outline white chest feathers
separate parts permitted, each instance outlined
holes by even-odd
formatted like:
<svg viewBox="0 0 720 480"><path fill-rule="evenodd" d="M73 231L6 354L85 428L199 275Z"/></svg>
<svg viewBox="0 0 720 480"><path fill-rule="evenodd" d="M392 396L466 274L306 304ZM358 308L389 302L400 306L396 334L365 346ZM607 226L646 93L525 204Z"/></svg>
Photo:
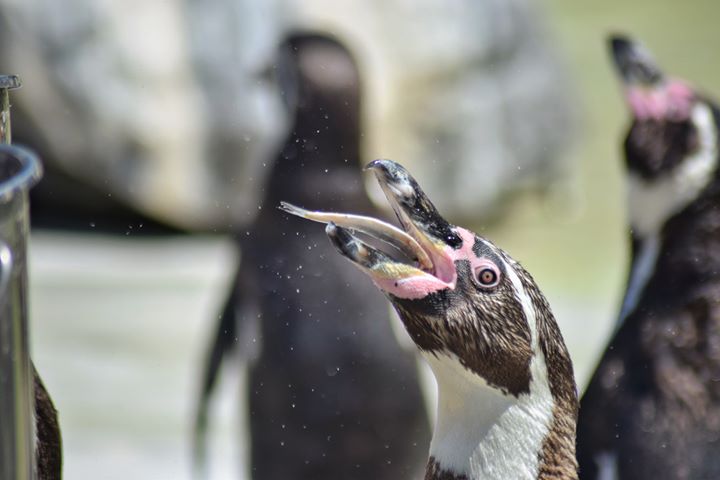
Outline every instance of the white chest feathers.
<svg viewBox="0 0 720 480"><path fill-rule="evenodd" d="M703 103L697 103L692 112L692 120L697 129L699 140L699 147L690 157L685 159L670 172L657 180L647 181L632 173L629 174L628 185L628 198L630 222L632 227L638 236L645 238L658 234L663 224L672 216L688 205L709 183L717 164L718 149L715 125L711 109Z"/></svg>
<svg viewBox="0 0 720 480"><path fill-rule="evenodd" d="M539 455L551 424L553 413L553 401L548 384L545 361L542 355L536 355L531 364L532 380L529 393L516 398L488 385L483 379L464 368L456 358L441 354L437 357L429 354L427 359L438 381L438 413L430 453L444 470L448 470L457 475L464 474L471 479L536 479L539 471Z"/></svg>

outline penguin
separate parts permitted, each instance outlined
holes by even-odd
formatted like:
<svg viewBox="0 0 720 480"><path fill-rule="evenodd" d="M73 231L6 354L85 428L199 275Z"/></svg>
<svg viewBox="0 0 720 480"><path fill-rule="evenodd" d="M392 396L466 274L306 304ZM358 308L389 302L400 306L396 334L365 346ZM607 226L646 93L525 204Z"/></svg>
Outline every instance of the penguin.
<svg viewBox="0 0 720 480"><path fill-rule="evenodd" d="M527 479L576 479L575 437L578 403L572 363L561 334L547 301L529 273L505 252L486 239L466 229L452 225L441 216L415 180L401 165L389 160L376 160L367 167L376 177L399 221L401 229L372 218L343 214L312 212L287 204L282 208L302 217L327 223L326 233L340 254L365 273L390 301L418 349L431 368L438 385L437 416L424 478L428 480ZM379 240L375 246L359 237L361 233ZM392 390L378 390L377 396L393 396ZM380 243L390 244L392 248L381 250Z"/></svg>
<svg viewBox="0 0 720 480"><path fill-rule="evenodd" d="M291 36L281 47L276 74L294 118L290 134L273 164L258 216L251 227L236 236L242 258L211 345L196 418L196 452L202 465L208 401L222 361L235 346L249 365L248 389L251 475L255 480L292 479L387 479L410 478L422 470L425 458L422 446L430 438L430 427L421 391L414 352L400 346L391 327L390 312L375 289L358 280L360 274L348 271L342 259L337 258L322 232L301 221L278 222L276 207L282 197L293 196L314 207L330 202L367 214L379 214L368 198L358 166L360 159L360 82L358 70L348 50L336 40L322 35L299 34ZM378 395L389 390L393 395Z"/></svg>
<svg viewBox="0 0 720 480"><path fill-rule="evenodd" d="M633 118L624 143L631 249L631 262L625 294L614 333L594 373L582 399L578 427L578 459L583 479L681 479L720 478L720 281L720 182L718 168L719 111L715 103L683 81L665 76L645 47L624 35L611 36L608 44Z"/></svg>

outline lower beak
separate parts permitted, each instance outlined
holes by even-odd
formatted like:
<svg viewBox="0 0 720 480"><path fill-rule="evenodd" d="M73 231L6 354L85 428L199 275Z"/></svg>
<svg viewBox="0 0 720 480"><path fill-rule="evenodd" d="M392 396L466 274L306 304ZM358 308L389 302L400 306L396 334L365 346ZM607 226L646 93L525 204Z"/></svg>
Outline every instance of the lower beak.
<svg viewBox="0 0 720 480"><path fill-rule="evenodd" d="M414 265L395 260L385 253L354 236L350 229L338 226L333 223L329 223L326 228L326 233L333 244L340 253L368 273L376 282L395 281L430 274Z"/></svg>

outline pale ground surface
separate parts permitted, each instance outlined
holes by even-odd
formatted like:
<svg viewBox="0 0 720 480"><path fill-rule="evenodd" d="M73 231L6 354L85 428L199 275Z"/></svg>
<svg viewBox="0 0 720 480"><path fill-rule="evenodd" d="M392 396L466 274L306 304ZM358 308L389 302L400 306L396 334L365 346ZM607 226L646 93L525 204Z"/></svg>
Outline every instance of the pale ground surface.
<svg viewBox="0 0 720 480"><path fill-rule="evenodd" d="M189 433L196 381L209 327L235 260L229 242L214 238L142 239L39 233L32 235L30 258L32 330L35 361L60 411L65 447L65 479L189 479ZM234 478L237 456L232 435L237 417L231 414L231 406L226 400L222 424L216 427L222 440L215 446L220 458L214 478ZM224 387L224 398L230 399L238 383Z"/></svg>

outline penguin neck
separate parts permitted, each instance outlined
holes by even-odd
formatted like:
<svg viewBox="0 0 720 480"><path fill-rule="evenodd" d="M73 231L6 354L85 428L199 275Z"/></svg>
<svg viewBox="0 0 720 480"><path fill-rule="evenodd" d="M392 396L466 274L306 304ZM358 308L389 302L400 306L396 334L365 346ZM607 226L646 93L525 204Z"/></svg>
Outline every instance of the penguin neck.
<svg viewBox="0 0 720 480"><path fill-rule="evenodd" d="M532 378L529 392L515 396L491 386L462 366L457 358L442 354L431 353L426 356L438 382L438 407L436 423L430 449L430 457L426 470L425 480L462 480L524 478L530 479L544 478L541 472L554 471L572 472L570 478L575 470L574 455L574 428L562 433L563 425L574 425L572 417L566 423L557 417L567 413L552 395L543 353L537 353L531 361ZM548 454L548 444L565 446L567 451ZM553 442L553 438L569 436L565 441Z"/></svg>
<svg viewBox="0 0 720 480"><path fill-rule="evenodd" d="M661 300L665 305L669 300L685 301L690 293L711 278L717 278L720 274L720 257L715 253L720 251L720 224L717 220L716 206L720 203L720 192L710 191L700 197L668 221L659 232L654 232L641 236L633 234L631 267L617 327L621 326L629 316L636 312L641 305L648 305Z"/></svg>
<svg viewBox="0 0 720 480"><path fill-rule="evenodd" d="M653 179L646 179L634 171L628 172L628 200L630 223L635 235L644 239L660 234L663 227L671 218L680 213L689 205L698 199L713 179L718 165L718 129L713 110L708 104L698 103L693 109L691 119L697 131L698 145L696 149L669 171Z"/></svg>
<svg viewBox="0 0 720 480"><path fill-rule="evenodd" d="M698 148L672 171L655 181L646 181L630 172L628 182L629 214L632 232L632 259L626 292L616 328L620 327L629 315L633 313L643 298L652 279L672 251L672 256L677 257L676 253L689 250L704 239L696 235L698 230L706 231L711 222L707 220L720 196L713 186L718 165L718 131L714 112L709 105L702 103L693 107L692 118L698 133ZM681 269L686 276L694 270L705 266L690 262ZM707 241L713 242L717 235L708 235Z"/></svg>

